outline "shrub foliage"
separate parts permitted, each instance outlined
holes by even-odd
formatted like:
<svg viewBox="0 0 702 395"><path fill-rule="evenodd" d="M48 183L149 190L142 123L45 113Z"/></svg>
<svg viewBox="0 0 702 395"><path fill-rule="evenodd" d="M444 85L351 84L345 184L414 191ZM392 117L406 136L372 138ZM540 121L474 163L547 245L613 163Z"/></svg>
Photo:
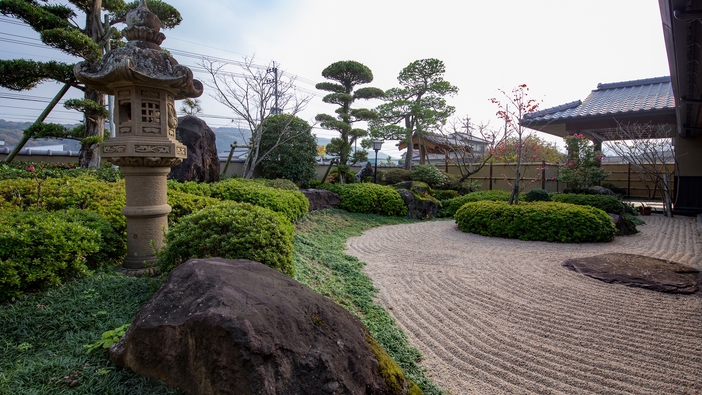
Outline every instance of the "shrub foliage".
<svg viewBox="0 0 702 395"><path fill-rule="evenodd" d="M357 183L353 184L322 184L318 188L329 190L340 195L340 201L337 207L346 211L358 213L377 214L389 216L403 216L407 214L408 209L399 193L392 187L368 183Z"/></svg>
<svg viewBox="0 0 702 395"><path fill-rule="evenodd" d="M469 202L474 202L487 200L488 201L509 201L510 191L494 190L489 190L487 191L478 191L454 198L442 201L442 207L438 212L437 217L446 218L454 216L459 208L460 208L465 204Z"/></svg>
<svg viewBox="0 0 702 395"><path fill-rule="evenodd" d="M570 243L591 242L607 242L613 239L615 232L615 226L610 217L603 211L593 207L554 202L538 202L510 205L505 202L489 201L483 201L464 204L456 213L455 218L460 230L467 232L493 237L512 238L523 240Z"/></svg>
<svg viewBox="0 0 702 395"><path fill-rule="evenodd" d="M165 273L191 258L221 257L231 259L248 259L260 262L290 276L294 274L292 255L294 226L284 216L269 209L246 203L224 202L204 209L183 218L171 228L166 237L167 244L158 254L159 267Z"/></svg>
<svg viewBox="0 0 702 395"><path fill-rule="evenodd" d="M570 194L551 194L551 200L558 202L590 206L595 207L608 213L621 214L625 209L623 204L616 196L602 195Z"/></svg>
<svg viewBox="0 0 702 395"><path fill-rule="evenodd" d="M528 202L543 201L551 201L550 196L548 192L546 190L542 189L532 189L525 194L524 201Z"/></svg>

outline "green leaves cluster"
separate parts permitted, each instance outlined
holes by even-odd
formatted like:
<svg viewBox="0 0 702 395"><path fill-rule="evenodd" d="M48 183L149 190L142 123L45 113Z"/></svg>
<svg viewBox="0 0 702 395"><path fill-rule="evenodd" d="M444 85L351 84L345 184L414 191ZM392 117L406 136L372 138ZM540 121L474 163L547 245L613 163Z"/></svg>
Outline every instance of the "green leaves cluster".
<svg viewBox="0 0 702 395"><path fill-rule="evenodd" d="M563 193L564 194L551 194L550 198L553 201L595 207L608 213L619 214L624 212L625 208L623 203L618 197L606 195L567 194Z"/></svg>
<svg viewBox="0 0 702 395"><path fill-rule="evenodd" d="M582 134L575 134L564 138L568 152L568 157L565 162L559 170L557 178L559 181L567 183L570 189L576 192L584 190L597 184L610 175L600 165L600 161L604 156L600 151L595 151L593 143Z"/></svg>
<svg viewBox="0 0 702 395"><path fill-rule="evenodd" d="M459 209L468 202L489 201L503 201L507 202L509 200L510 192L501 190L488 190L486 191L480 191L474 192L461 196L442 201L442 207L437 214L437 217L442 218L453 217Z"/></svg>
<svg viewBox="0 0 702 395"><path fill-rule="evenodd" d="M340 195L340 201L337 207L351 212L358 213L378 214L389 216L403 216L407 214L407 207L398 192L392 187L368 183L354 183L345 185L333 184L322 184L318 188L330 190Z"/></svg>
<svg viewBox="0 0 702 395"><path fill-rule="evenodd" d="M554 202L538 202L510 205L506 202L488 201L481 201L464 204L455 214L456 223L461 231L493 237L511 238L530 241L542 241L568 243L599 242L608 242L613 240L616 229L612 220L604 211L593 207Z"/></svg>
<svg viewBox="0 0 702 395"><path fill-rule="evenodd" d="M370 123L371 135L375 138L398 140L408 143L408 153L412 153L411 142L413 134L425 134L438 129L444 125L449 117L454 114L455 108L447 104L446 97L455 95L459 90L443 78L446 70L444 63L440 60L432 58L413 61L399 73L398 81L402 87L389 89L385 92L384 99L386 103L379 106L375 109L379 116ZM405 169L410 169L412 160L406 160Z"/></svg>
<svg viewBox="0 0 702 395"><path fill-rule="evenodd" d="M294 274L293 259L292 261L294 227L287 218L269 209L246 203L230 202L224 202L208 207L183 218L171 227L169 232L166 236L167 244L158 254L159 267L165 273L192 258L220 257L230 259L250 259L264 264L290 276Z"/></svg>
<svg viewBox="0 0 702 395"><path fill-rule="evenodd" d="M87 349L86 354L90 353L96 349L106 349L110 347L114 344L118 342L125 334L130 325L131 324L126 324L111 330L106 331L102 334L101 339L93 343L88 344L83 346Z"/></svg>
<svg viewBox="0 0 702 395"><path fill-rule="evenodd" d="M264 177L271 179L284 178L299 184L306 184L316 176L317 139L311 132L311 126L305 121L289 114L278 114L266 118L262 125L263 130L259 150L268 153L261 161L258 166ZM287 134L295 136L280 145L280 139L284 129L288 130Z"/></svg>

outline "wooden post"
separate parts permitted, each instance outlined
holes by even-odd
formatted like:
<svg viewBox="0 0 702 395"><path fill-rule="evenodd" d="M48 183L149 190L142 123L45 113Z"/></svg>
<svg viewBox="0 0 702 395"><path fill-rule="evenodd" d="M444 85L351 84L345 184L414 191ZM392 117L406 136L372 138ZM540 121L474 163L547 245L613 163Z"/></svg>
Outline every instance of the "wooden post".
<svg viewBox="0 0 702 395"><path fill-rule="evenodd" d="M492 190L493 188L493 162L490 162L489 169L489 190Z"/></svg>
<svg viewBox="0 0 702 395"><path fill-rule="evenodd" d="M631 190L630 192L631 184L631 163L628 163L627 170L627 194L630 198L631 196Z"/></svg>
<svg viewBox="0 0 702 395"><path fill-rule="evenodd" d="M545 172L546 166L545 161L542 161L541 178L541 189L545 190L545 186L546 182L545 180L546 170Z"/></svg>

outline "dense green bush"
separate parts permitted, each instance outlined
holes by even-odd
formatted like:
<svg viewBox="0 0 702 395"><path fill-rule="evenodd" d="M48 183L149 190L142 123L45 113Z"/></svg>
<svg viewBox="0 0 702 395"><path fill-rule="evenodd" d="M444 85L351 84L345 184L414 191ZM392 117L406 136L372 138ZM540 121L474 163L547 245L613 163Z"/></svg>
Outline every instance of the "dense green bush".
<svg viewBox="0 0 702 395"><path fill-rule="evenodd" d="M429 164L423 164L415 167L412 171L411 176L413 181L418 181L427 183L431 188L436 188L442 185L446 182L447 178L447 174L437 168L433 165Z"/></svg>
<svg viewBox="0 0 702 395"><path fill-rule="evenodd" d="M222 200L230 200L249 203L259 206L268 208L282 214L292 221L299 219L309 211L309 201L299 190L286 190L264 186L264 180L252 180L240 178L231 178L210 184L189 182L181 183L173 181L168 181L168 188L192 194L216 198Z"/></svg>
<svg viewBox="0 0 702 395"><path fill-rule="evenodd" d="M4 163L0 165L0 180L23 178L43 179L50 178L75 177L89 176L102 181L114 182L123 178L119 170L115 168L110 164L106 163L97 168L84 169L79 167L74 163L37 163L29 162L16 161L9 163Z"/></svg>
<svg viewBox="0 0 702 395"><path fill-rule="evenodd" d="M542 202L524 203L517 205L510 205L506 202L488 201L466 203L457 211L455 216L457 224L462 231L493 237L514 238L524 240L571 243L590 242L606 242L612 240L616 231L613 221L604 211L593 207L554 202Z"/></svg>
<svg viewBox="0 0 702 395"><path fill-rule="evenodd" d="M93 269L104 268L119 265L123 260L127 251L126 239L124 233L115 229L110 222L101 215L87 211L74 208L64 211L59 211L55 212L58 216L68 222L76 222L90 229L98 232L98 238L95 240L98 244L98 250L93 253L86 254L86 264L89 269Z"/></svg>
<svg viewBox="0 0 702 395"><path fill-rule="evenodd" d="M558 202L590 206L595 207L608 213L621 214L625 209L623 204L617 197L606 195L596 195L574 194L567 194L563 193L561 194L551 194L551 200Z"/></svg>
<svg viewBox="0 0 702 395"><path fill-rule="evenodd" d="M403 181L412 181L412 171L396 168L395 169L391 169L383 172L383 174L379 182L385 185L393 185L399 183Z"/></svg>
<svg viewBox="0 0 702 395"><path fill-rule="evenodd" d="M117 232L126 234L126 221L121 212L126 203L124 180L114 182L102 181L95 177L83 175L84 176L40 179L9 179L0 181L0 207L15 207L25 209L32 207L45 209L51 211L74 209L85 210L96 213L108 220Z"/></svg>
<svg viewBox="0 0 702 395"><path fill-rule="evenodd" d="M336 184L324 184L319 186L320 189L326 189L340 195L340 201L337 207L350 212L376 214L391 216L403 216L407 214L407 207L398 192L393 187L367 183L357 183L344 185Z"/></svg>
<svg viewBox="0 0 702 395"><path fill-rule="evenodd" d="M299 191L299 187L291 180L278 178L279 179L264 179L263 184L268 187L279 189L295 191Z"/></svg>
<svg viewBox="0 0 702 395"><path fill-rule="evenodd" d="M248 259L260 262L290 276L294 274L293 259L292 261L294 227L286 217L269 209L246 203L224 202L214 206L208 207L191 215L184 217L172 227L166 236L167 244L158 254L159 267L165 273L191 258L221 257L231 259Z"/></svg>
<svg viewBox="0 0 702 395"><path fill-rule="evenodd" d="M525 194L524 199L525 202L546 201L551 201L549 193L545 190L541 189L532 189Z"/></svg>
<svg viewBox="0 0 702 395"><path fill-rule="evenodd" d="M454 216L458 209L465 204L469 202L474 202L486 200L491 201L509 201L510 191L494 190L489 190L487 191L479 191L467 194L468 195L460 196L455 198L442 201L442 207L437 214L437 217L446 218Z"/></svg>
<svg viewBox="0 0 702 395"><path fill-rule="evenodd" d="M262 124L262 132L259 150L260 154L265 156L257 166L265 178L272 179L284 179L291 180L295 183L304 184L316 176L317 139L311 132L311 126L304 120L289 114L279 114L267 117ZM281 145L281 137L287 139Z"/></svg>
<svg viewBox="0 0 702 395"><path fill-rule="evenodd" d="M99 250L100 235L98 231L88 228L79 221L68 221L65 214L38 210L23 211L16 209L4 209L0 218L0 301L19 296L23 291L40 289L45 286L59 284L62 280L85 272L89 269L86 264L88 255L95 253Z"/></svg>
<svg viewBox="0 0 702 395"><path fill-rule="evenodd" d="M167 195L168 203L172 209L168 216L169 225L178 221L183 217L208 207L222 202L221 200L214 198L183 192L179 190L168 188Z"/></svg>
<svg viewBox="0 0 702 395"><path fill-rule="evenodd" d="M443 201L455 198L460 196L458 191L454 190L432 190L431 192L432 196L441 201Z"/></svg>
<svg viewBox="0 0 702 395"><path fill-rule="evenodd" d="M457 191L459 195L465 195L472 192L479 191L480 185L478 182L469 180L459 181L460 177L456 175L452 174L445 174L446 177L443 183L437 186L438 189L449 190L453 190Z"/></svg>

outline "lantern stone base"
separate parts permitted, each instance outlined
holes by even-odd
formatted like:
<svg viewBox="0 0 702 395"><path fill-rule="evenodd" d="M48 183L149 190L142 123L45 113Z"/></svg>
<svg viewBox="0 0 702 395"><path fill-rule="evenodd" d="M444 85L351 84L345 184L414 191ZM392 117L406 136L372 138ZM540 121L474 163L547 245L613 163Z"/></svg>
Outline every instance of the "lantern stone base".
<svg viewBox="0 0 702 395"><path fill-rule="evenodd" d="M127 203L122 212L126 216L127 234L127 255L123 262L123 267L129 269L142 269L152 267L157 262L156 251L164 246L164 238L168 228L168 215L171 211L171 207L167 203L167 176L170 171L170 167L132 167L124 166L119 168L125 177Z"/></svg>

